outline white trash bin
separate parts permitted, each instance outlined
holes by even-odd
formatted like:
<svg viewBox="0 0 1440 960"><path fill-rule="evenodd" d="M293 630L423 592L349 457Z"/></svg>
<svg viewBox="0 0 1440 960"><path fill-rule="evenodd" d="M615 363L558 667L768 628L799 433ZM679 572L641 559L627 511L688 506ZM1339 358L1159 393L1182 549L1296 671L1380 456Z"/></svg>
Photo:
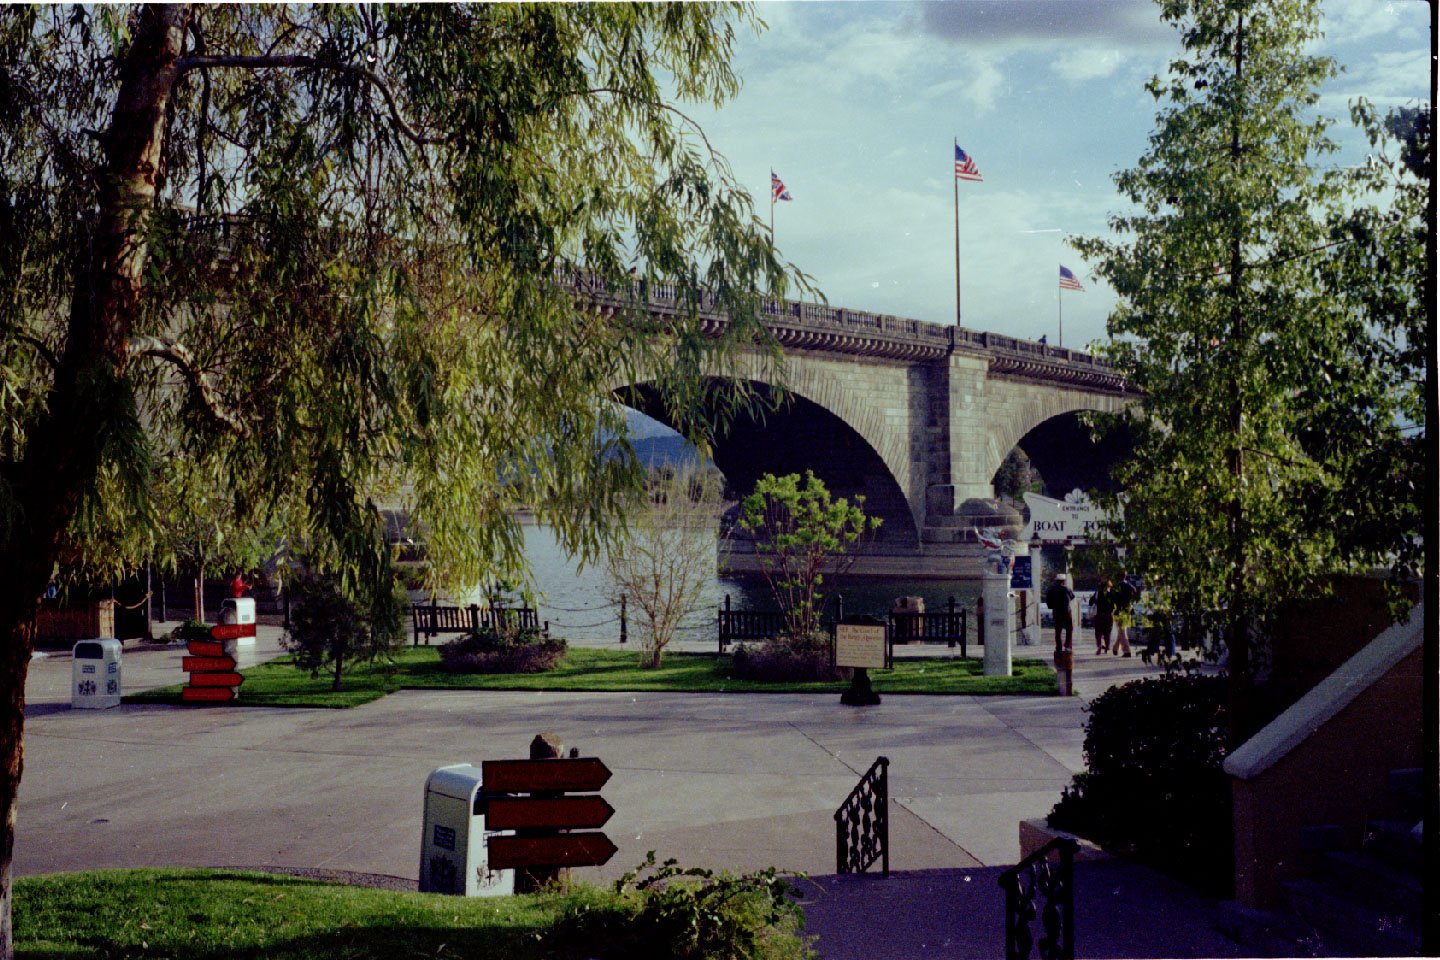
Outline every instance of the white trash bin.
<svg viewBox="0 0 1440 960"><path fill-rule="evenodd" d="M480 768L469 763L438 768L428 776L425 788L419 880L419 891L472 896L502 896L514 893L514 870L489 870L487 839L491 834L484 829L485 816L475 812L482 785Z"/></svg>
<svg viewBox="0 0 1440 960"><path fill-rule="evenodd" d="M120 705L122 692L121 669L122 642L112 637L80 641L74 645L72 671L72 708L101 709Z"/></svg>
<svg viewBox="0 0 1440 960"><path fill-rule="evenodd" d="M225 624L256 624L256 609L254 597L222 598L218 623ZM253 634L236 638L236 644L249 646L256 644L256 637Z"/></svg>

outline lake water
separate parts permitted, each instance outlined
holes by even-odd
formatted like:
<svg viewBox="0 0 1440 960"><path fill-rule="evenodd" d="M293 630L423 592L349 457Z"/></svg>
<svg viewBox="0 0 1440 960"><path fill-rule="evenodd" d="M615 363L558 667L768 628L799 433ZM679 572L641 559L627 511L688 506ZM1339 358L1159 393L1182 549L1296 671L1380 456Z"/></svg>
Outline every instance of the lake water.
<svg viewBox="0 0 1440 960"><path fill-rule="evenodd" d="M540 619L550 621L551 634L572 639L619 639L619 606L613 599L603 563L582 568L560 547L547 525L525 524L526 554L533 568ZM958 608L973 610L981 588L978 581L895 580L842 578L836 592L844 598L845 614L888 614L897 596L922 596L928 612L943 612L952 596ZM706 585L706 607L690 619L683 631L684 640L712 641L716 640L716 612L730 595L732 609L777 610L777 606L764 579L726 579L713 571ZM477 601L478 592L463 599L464 604ZM630 609L630 623L634 632L635 610ZM832 599L826 613L832 615L836 605Z"/></svg>

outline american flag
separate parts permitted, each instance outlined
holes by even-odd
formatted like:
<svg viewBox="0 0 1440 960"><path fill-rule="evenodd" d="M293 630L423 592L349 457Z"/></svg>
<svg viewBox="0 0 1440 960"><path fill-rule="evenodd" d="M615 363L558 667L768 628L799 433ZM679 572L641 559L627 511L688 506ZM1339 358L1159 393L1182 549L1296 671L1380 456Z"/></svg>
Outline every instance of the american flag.
<svg viewBox="0 0 1440 960"><path fill-rule="evenodd" d="M955 175L957 179L981 182L983 179L973 160L963 149L955 145Z"/></svg>
<svg viewBox="0 0 1440 960"><path fill-rule="evenodd" d="M1069 269L1061 265L1059 268L1059 285L1060 289L1083 292L1083 288L1074 275Z"/></svg>
<svg viewBox="0 0 1440 960"><path fill-rule="evenodd" d="M792 199L787 189L781 180L771 171L772 201L791 201Z"/></svg>

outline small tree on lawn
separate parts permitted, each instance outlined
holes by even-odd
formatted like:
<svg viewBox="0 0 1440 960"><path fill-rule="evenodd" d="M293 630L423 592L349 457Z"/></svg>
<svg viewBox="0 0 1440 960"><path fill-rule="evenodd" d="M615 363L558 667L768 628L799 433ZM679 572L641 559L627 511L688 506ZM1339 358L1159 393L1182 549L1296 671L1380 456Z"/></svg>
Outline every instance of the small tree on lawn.
<svg viewBox="0 0 1440 960"><path fill-rule="evenodd" d="M843 498L833 499L823 483L808 470L802 487L800 475L792 474L780 478L767 473L757 483L753 493L743 501L738 527L755 537L757 554L764 574L785 616L787 633L795 637L807 637L815 631L828 594L822 590L825 575L841 575L854 564L864 537L880 526L880 519L863 514L863 497L857 496L853 505Z"/></svg>
<svg viewBox="0 0 1440 960"><path fill-rule="evenodd" d="M294 655L296 665L311 672L312 677L318 677L323 668L333 672L333 690L341 690L344 666L358 660L372 661L392 650L403 637L404 595L393 588L356 599L342 591L337 577L306 571L296 575L291 586L294 596L290 627L284 638L285 647Z"/></svg>
<svg viewBox="0 0 1440 960"><path fill-rule="evenodd" d="M608 560L608 574L615 594L627 598L639 615L636 620L649 667L660 667L664 650L686 620L705 605L704 587L716 571L716 533L723 508L721 479L715 471L691 467L651 471L646 490L635 497L627 514L628 530L624 541L611 549Z"/></svg>

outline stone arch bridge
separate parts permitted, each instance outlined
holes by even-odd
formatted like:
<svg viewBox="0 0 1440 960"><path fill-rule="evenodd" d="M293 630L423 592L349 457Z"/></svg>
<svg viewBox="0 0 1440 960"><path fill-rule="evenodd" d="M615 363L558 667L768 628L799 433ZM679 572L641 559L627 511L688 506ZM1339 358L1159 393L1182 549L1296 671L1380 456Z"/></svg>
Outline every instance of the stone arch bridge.
<svg viewBox="0 0 1440 960"><path fill-rule="evenodd" d="M1124 442L1095 443L1079 419L1085 411L1117 411L1135 400L1118 374L1103 360L1085 353L993 333L795 301L767 301L768 327L784 348L789 402L779 411L753 421L736 423L714 446L714 461L738 492L750 489L761 474L814 471L837 496L865 495L867 511L881 516L884 523L855 572L953 577L976 574L976 529L1015 521L1014 514L993 500L992 478L1013 446L1021 446L1053 490L1104 487L1110 464L1123 453ZM617 399L663 422L667 416L650 384L628 384L616 390ZM651 285L649 307L660 315L673 311L674 292L665 285ZM761 393L771 388L758 363L743 359L731 375L750 378ZM703 320L718 331L728 321L713 310ZM594 298L598 310L619 309L603 297ZM746 569L743 558L729 557L727 567Z"/></svg>

